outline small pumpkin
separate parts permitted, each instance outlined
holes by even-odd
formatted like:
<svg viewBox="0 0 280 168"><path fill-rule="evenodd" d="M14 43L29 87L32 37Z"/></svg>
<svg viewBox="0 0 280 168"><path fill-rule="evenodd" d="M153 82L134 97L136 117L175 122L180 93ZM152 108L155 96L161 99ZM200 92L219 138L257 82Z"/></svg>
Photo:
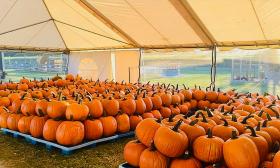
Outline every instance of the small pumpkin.
<svg viewBox="0 0 280 168"><path fill-rule="evenodd" d="M42 137L43 135L43 128L45 124L46 120L47 122L47 117L43 116L45 117L34 116L31 121L30 126L30 134L34 137L39 138L37 137Z"/></svg>
<svg viewBox="0 0 280 168"><path fill-rule="evenodd" d="M123 154L124 156L125 161L130 164L130 165L135 167L139 167L139 165L140 157L142 153L146 148L146 146L141 143L137 140L133 140L131 141L130 141L125 145Z"/></svg>
<svg viewBox="0 0 280 168"><path fill-rule="evenodd" d="M161 124L157 122L157 120L152 118L149 118L145 119L138 124L135 130L135 134L139 141L148 147L150 147L153 140L156 132L159 127L160 129Z"/></svg>
<svg viewBox="0 0 280 168"><path fill-rule="evenodd" d="M106 116L108 117L101 117L100 120L102 122L103 130L103 135L106 137L114 135L117 131L117 122L115 118L111 116Z"/></svg>
<svg viewBox="0 0 280 168"><path fill-rule="evenodd" d="M45 123L43 127L43 138L48 141L52 141L55 142L56 140L56 133L58 126L63 122L61 121L52 119L48 119Z"/></svg>
<svg viewBox="0 0 280 168"><path fill-rule="evenodd" d="M84 121L85 135L85 139L90 140L95 140L101 138L103 135L103 127L102 123L99 119L89 120L89 119Z"/></svg>

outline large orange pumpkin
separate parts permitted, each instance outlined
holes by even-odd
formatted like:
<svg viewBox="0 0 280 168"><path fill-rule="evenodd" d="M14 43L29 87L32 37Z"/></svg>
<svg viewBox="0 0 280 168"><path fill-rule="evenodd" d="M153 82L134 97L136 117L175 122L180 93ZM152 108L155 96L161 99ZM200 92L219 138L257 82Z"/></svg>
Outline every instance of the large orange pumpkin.
<svg viewBox="0 0 280 168"><path fill-rule="evenodd" d="M68 106L67 105L65 116L66 114L66 119L69 120L81 121L85 120L88 116L89 114L89 110L88 106L82 103L81 98L79 102L80 103L73 103Z"/></svg>
<svg viewBox="0 0 280 168"><path fill-rule="evenodd" d="M78 144L82 142L84 138L84 125L79 121L63 121L58 127L56 133L56 139L59 144L67 146L73 146Z"/></svg>
<svg viewBox="0 0 280 168"><path fill-rule="evenodd" d="M224 159L226 163L229 168L257 168L260 162L260 157L258 151L258 150L255 144L250 138L243 136L238 137L236 132L234 131L233 130L231 139L228 140L224 143L223 147L223 151Z"/></svg>
<svg viewBox="0 0 280 168"><path fill-rule="evenodd" d="M177 157L183 154L187 148L188 146L188 138L184 132L179 129L180 125L182 124L183 120L179 120L175 126L171 129L170 127L166 126L162 126L159 128L157 130L154 137L154 143L156 147L160 152L166 156L171 157Z"/></svg>

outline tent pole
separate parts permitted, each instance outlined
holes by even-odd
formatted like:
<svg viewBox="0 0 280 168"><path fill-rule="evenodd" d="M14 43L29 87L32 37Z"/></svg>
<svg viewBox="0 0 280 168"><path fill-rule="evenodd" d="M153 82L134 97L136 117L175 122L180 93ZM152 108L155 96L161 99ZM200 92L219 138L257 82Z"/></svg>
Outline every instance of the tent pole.
<svg viewBox="0 0 280 168"><path fill-rule="evenodd" d="M217 50L217 46L215 45L213 45L212 50L212 54L211 52L212 56L212 59L211 57L212 62L211 67L211 75L210 73L211 77L211 82L210 87L213 91L215 89L216 75L216 60Z"/></svg>
<svg viewBox="0 0 280 168"><path fill-rule="evenodd" d="M129 81L127 82L131 83L131 67L128 67L129 79Z"/></svg>
<svg viewBox="0 0 280 168"><path fill-rule="evenodd" d="M1 74L0 78L3 79L5 79L4 68L4 52L1 52L0 59L0 70Z"/></svg>
<svg viewBox="0 0 280 168"><path fill-rule="evenodd" d="M140 52L139 57L138 71L138 83L140 83L141 77L141 68L142 54L142 48L140 48L139 51Z"/></svg>

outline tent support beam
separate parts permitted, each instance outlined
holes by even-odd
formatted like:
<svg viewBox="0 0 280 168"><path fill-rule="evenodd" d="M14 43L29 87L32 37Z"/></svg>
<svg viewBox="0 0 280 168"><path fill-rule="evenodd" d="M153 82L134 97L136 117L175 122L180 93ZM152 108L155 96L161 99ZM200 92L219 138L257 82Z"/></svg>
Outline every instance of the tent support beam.
<svg viewBox="0 0 280 168"><path fill-rule="evenodd" d="M196 14L189 3L185 0L169 0L170 2L180 14L184 19L192 28L204 43L214 45L216 41L215 39L202 22Z"/></svg>
<svg viewBox="0 0 280 168"><path fill-rule="evenodd" d="M54 24L56 29L59 34L59 35L63 42L65 47L66 47L66 50L69 51L69 50L65 41L63 37L62 36L62 35L57 26L52 15L51 14L46 4L45 0L43 0L44 5L46 9L47 10L49 15L51 18L53 22L53 24Z"/></svg>
<svg viewBox="0 0 280 168"><path fill-rule="evenodd" d="M133 45L135 47L140 47L140 44L139 44L131 37L116 25L109 19L93 6L85 0L75 0L78 4L102 22L112 30L118 34L123 38Z"/></svg>

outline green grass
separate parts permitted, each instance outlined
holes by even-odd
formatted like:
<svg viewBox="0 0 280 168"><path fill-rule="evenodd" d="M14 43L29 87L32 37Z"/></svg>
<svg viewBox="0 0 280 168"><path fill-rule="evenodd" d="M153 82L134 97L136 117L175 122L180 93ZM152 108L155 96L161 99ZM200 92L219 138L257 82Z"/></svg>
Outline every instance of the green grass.
<svg viewBox="0 0 280 168"><path fill-rule="evenodd" d="M49 151L42 145L33 145L28 143L23 139L19 139L6 135L2 135L0 132L0 167L11 167L15 168L30 167L51 167L49 168L58 167L84 167L113 168L118 167L118 165L124 162L123 157L123 150L124 146L130 139L122 139L115 142L108 143L99 145L94 148L82 149L77 151L73 154L68 156L64 156L60 154L58 150Z"/></svg>
<svg viewBox="0 0 280 168"><path fill-rule="evenodd" d="M222 74L217 74L216 81L216 87L226 90L234 88L241 92L257 92L262 93L266 92L274 94L280 94L280 89L278 84L275 85L275 89L273 84L271 83L266 84L262 82L258 83L252 82L247 82L231 83L230 75L229 73L226 73ZM204 88L209 86L211 80L210 79L210 75L205 73L198 74L190 73L188 74L177 77L162 77L158 75L148 74L146 74L143 79L142 77L142 82L146 82L150 81L152 83L167 83L176 84L178 83L182 88L182 83L191 88L192 88L196 85Z"/></svg>
<svg viewBox="0 0 280 168"><path fill-rule="evenodd" d="M17 70L19 71L13 70L6 70L7 74L6 79L3 81L7 81L11 80L14 81L18 81L23 77L25 77L29 79L33 80L34 77L36 77L38 81L39 80L42 78L47 79L47 78L51 78L56 75L58 74L55 72L38 72L32 71L34 72L26 71L21 71ZM63 76L63 74L60 74L60 76Z"/></svg>

